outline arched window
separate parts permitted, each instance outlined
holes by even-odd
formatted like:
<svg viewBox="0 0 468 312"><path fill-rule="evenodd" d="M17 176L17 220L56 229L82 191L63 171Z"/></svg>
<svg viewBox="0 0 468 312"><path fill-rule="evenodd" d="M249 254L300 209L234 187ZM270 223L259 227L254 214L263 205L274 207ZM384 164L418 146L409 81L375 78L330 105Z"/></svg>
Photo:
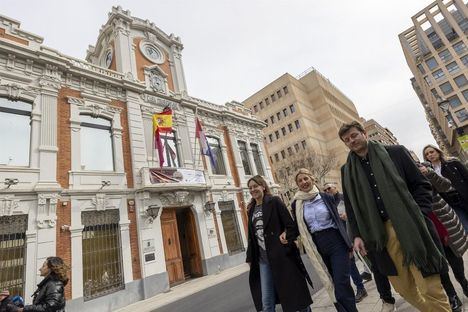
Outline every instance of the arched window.
<svg viewBox="0 0 468 312"><path fill-rule="evenodd" d="M31 115L32 105L28 103L20 101L12 101L5 98L0 98L0 140L1 144L0 153L0 165L23 166L29 166L30 151L31 123Z"/></svg>
<svg viewBox="0 0 468 312"><path fill-rule="evenodd" d="M103 118L97 118L87 115L80 115L81 137L81 170L91 170L114 171L114 166L113 147L111 133L111 121Z"/></svg>
<svg viewBox="0 0 468 312"><path fill-rule="evenodd" d="M177 147L177 138L176 133L177 132L173 131L170 133L162 133L160 137L161 137L161 140L164 147L165 159L164 166L169 167L180 167L179 155Z"/></svg>
<svg viewBox="0 0 468 312"><path fill-rule="evenodd" d="M220 142L218 138L211 137L207 137L207 140L216 161L216 167L215 167L211 164L213 174L224 175L226 175L226 170L222 153Z"/></svg>

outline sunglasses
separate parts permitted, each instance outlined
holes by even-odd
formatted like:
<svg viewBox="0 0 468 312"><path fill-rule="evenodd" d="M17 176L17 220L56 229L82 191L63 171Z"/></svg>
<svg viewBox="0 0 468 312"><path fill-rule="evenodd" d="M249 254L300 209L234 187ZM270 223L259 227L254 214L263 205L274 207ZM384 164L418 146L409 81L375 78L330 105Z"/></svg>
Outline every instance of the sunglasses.
<svg viewBox="0 0 468 312"><path fill-rule="evenodd" d="M326 192L328 191L331 190L331 187L328 187L323 190Z"/></svg>

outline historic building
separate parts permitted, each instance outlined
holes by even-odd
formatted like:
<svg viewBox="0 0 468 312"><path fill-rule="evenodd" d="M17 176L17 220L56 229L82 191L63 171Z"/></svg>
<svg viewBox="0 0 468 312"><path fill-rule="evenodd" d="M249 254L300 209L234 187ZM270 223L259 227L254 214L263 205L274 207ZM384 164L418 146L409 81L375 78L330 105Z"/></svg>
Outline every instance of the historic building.
<svg viewBox="0 0 468 312"><path fill-rule="evenodd" d="M414 77L411 81L413 87L421 101L432 133L439 146L451 155L466 159L468 132L468 51L467 47L468 19L468 9L463 0L436 0L411 17L413 26L401 33L399 37L407 63Z"/></svg>
<svg viewBox="0 0 468 312"><path fill-rule="evenodd" d="M355 120L359 120L359 115L353 102L325 77L314 68L310 68L296 78L287 73L270 83L244 101L246 107L252 109L253 114L267 125L263 130L264 141L268 152L270 162L277 180L282 186L284 192L289 194L289 190L294 189L295 185L291 178L294 174L294 168L297 164L302 162L314 172L320 183L340 181L340 167L346 160L348 150L338 136L338 130L342 124Z"/></svg>
<svg viewBox="0 0 468 312"><path fill-rule="evenodd" d="M245 261L246 237L246 204L250 200L246 182L251 175L262 174L275 189L269 164L263 148L262 121L257 120L242 104L233 101L222 106L188 96L181 56L183 45L178 37L166 34L152 23L132 16L119 7L114 7L100 31L95 46L89 48L85 61L67 56L42 44L42 38L20 28L20 22L0 16L0 158L0 181L4 182L0 192L0 287L22 295L29 301L40 279L38 270L47 256L61 256L71 268L70 281L66 288L67 311L110 311L168 290L171 286L190 278L214 273ZM165 158L162 168L153 141L152 115L167 107L173 110L173 131L161 135ZM200 154L200 143L196 137L196 118L201 119L215 162Z"/></svg>

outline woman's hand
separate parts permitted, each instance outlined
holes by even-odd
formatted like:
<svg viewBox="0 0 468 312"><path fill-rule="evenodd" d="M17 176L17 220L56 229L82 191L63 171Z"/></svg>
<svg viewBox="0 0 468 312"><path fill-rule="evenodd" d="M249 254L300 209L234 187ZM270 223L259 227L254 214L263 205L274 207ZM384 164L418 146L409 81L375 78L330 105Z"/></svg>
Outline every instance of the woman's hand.
<svg viewBox="0 0 468 312"><path fill-rule="evenodd" d="M286 239L286 231L284 231L279 237L280 242L285 245L286 244L288 244L288 241Z"/></svg>

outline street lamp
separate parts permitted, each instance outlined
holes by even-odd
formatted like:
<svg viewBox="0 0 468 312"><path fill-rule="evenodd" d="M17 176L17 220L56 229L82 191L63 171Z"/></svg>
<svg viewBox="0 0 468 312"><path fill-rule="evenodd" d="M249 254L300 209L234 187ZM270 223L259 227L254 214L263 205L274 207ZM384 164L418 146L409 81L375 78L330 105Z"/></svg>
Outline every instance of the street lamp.
<svg viewBox="0 0 468 312"><path fill-rule="evenodd" d="M451 113L450 108L449 110L450 103L447 99L443 98L441 98L437 100L437 102L439 107L445 115L449 127L456 130L457 134L459 135L463 135L464 133L463 128L459 127L458 126Z"/></svg>

